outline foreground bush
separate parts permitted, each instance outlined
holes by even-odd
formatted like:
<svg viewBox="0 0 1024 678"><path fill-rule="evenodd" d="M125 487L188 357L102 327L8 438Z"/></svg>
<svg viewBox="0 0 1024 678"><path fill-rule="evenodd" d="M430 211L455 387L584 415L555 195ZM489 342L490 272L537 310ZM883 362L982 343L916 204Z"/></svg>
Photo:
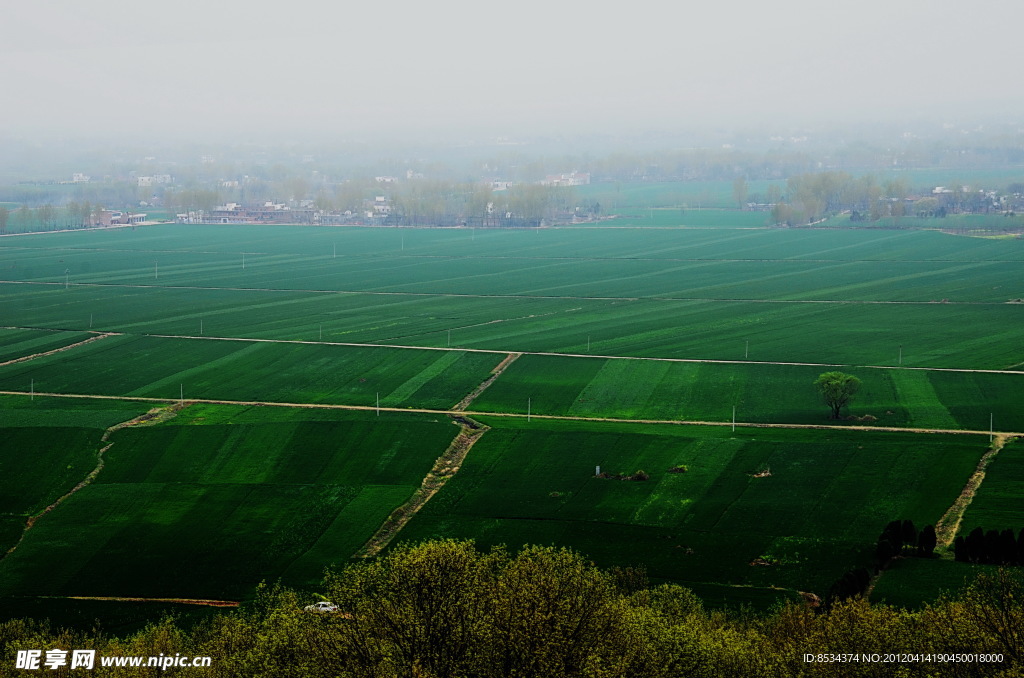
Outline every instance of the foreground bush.
<svg viewBox="0 0 1024 678"><path fill-rule="evenodd" d="M1 675L19 675L13 668L17 649L93 648L103 655L211 656L214 664L208 668L99 668L92 670L22 671L21 675L192 676L416 677L421 678L560 677L814 676L1018 676L1024 650L1024 583L1007 571L981 578L959 598L943 599L920 611L910 612L853 600L834 603L826 613L794 603L762 616L707 611L690 591L676 586L644 587L635 571L602 572L570 550L532 546L513 556L501 548L479 553L471 542L441 541L397 548L379 560L347 567L325 577L325 593L342 611L332 614L312 614L301 610L309 599L283 587L262 587L254 603L236 612L219 615L185 632L171 620L161 621L128 638L55 630L44 624L15 620L0 624L0 644L4 646ZM867 662L807 663L806 653L929 653L1000 653L1003 663L908 662L901 665Z"/></svg>

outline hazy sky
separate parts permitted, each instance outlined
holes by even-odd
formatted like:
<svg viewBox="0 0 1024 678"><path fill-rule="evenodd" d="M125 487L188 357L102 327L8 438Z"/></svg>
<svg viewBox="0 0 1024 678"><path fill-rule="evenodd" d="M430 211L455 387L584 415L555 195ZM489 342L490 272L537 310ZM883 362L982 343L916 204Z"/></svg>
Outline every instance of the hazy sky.
<svg viewBox="0 0 1024 678"><path fill-rule="evenodd" d="M121 132L163 137L233 135L259 138L320 132L342 138L373 132L409 136L456 128L506 134L656 128L717 123L745 125L788 119L834 121L1024 111L1024 89L1019 80L1024 3L1014 0L982 0L972 3L943 0L806 0L687 2L474 1L270 2L263 0L178 0L162 3L116 0L12 0L5 9L0 48L0 133L88 136Z"/></svg>

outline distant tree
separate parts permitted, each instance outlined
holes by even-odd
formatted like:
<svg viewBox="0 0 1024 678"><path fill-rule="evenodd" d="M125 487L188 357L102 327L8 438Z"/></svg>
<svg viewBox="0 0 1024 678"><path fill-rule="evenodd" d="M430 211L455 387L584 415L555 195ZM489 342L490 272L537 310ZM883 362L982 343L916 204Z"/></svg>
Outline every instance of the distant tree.
<svg viewBox="0 0 1024 678"><path fill-rule="evenodd" d="M739 175L733 182L733 195L737 204L741 209L745 207L747 199L748 189L747 183L745 177Z"/></svg>
<svg viewBox="0 0 1024 678"><path fill-rule="evenodd" d="M825 404L831 408L832 412L831 419L839 419L841 409L846 406L858 391L861 385L861 380L857 377L836 371L822 373L814 383Z"/></svg>
<svg viewBox="0 0 1024 678"><path fill-rule="evenodd" d="M51 204L47 203L37 209L37 217L40 224L44 229L53 225L57 214L56 208Z"/></svg>
<svg viewBox="0 0 1024 678"><path fill-rule="evenodd" d="M8 208L0 204L0 234L5 233L9 220L10 216L10 212Z"/></svg>
<svg viewBox="0 0 1024 678"><path fill-rule="evenodd" d="M918 199L914 204L914 208L915 214L919 217L927 217L934 216L939 207L939 203L938 199L931 197Z"/></svg>

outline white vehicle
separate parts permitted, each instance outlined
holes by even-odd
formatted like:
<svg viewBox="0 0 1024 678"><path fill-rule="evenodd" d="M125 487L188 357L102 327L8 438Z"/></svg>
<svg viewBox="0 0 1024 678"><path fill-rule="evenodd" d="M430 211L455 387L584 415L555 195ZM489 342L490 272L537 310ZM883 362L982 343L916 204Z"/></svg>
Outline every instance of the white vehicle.
<svg viewBox="0 0 1024 678"><path fill-rule="evenodd" d="M307 606L303 609L307 612L314 612L318 613L325 612L337 612L339 608L331 602L325 601L321 601Z"/></svg>

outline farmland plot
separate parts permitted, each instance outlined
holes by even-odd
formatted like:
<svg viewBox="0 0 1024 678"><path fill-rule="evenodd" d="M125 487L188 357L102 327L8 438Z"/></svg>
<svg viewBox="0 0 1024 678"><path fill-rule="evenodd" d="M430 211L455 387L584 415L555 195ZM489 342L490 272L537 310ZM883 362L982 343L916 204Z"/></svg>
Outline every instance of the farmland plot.
<svg viewBox="0 0 1024 678"><path fill-rule="evenodd" d="M449 408L474 388L503 357L499 354L280 343L119 336L109 337L74 350L0 368L0 390L22 390L32 379L37 391L176 399L181 396L206 399L247 400L305 403L331 403L374 406L379 395L381 406Z"/></svg>
<svg viewBox="0 0 1024 678"><path fill-rule="evenodd" d="M247 415L245 408L203 407L204 415L215 409L220 423L206 424L202 415L155 426L123 429L112 435L106 466L97 479L36 523L18 549L0 562L0 590L9 595L70 595L213 598L246 596L257 582L282 576L291 584L313 585L326 565L347 560L394 508L409 496L458 430L447 420L391 414L388 426L380 426L373 415L320 412L309 420L259 422L259 416ZM242 423L222 423L237 417Z"/></svg>
<svg viewBox="0 0 1024 678"><path fill-rule="evenodd" d="M819 366L747 364L722 364L526 355L518 359L472 404L475 411L527 413L587 417L728 422L735 405L737 421L763 423L834 424L812 385L823 368ZM941 372L862 368L854 371L864 384L848 408L848 415L861 418L854 422L883 426L983 430L988 428L990 412L1001 430L1024 431L1024 420L1012 394L1024 390L1024 374Z"/></svg>
<svg viewBox="0 0 1024 678"><path fill-rule="evenodd" d="M479 441L459 474L415 517L400 537L413 540L435 537L474 537L481 545L546 543L573 546L603 565L643 565L654 578L764 589L775 586L821 593L850 567L869 561L877 533L894 515L933 524L955 498L986 446L975 438L834 432L757 431L739 432L671 426L483 420L494 428ZM605 473L629 475L641 469L651 476L646 482L594 477L598 464ZM770 565L750 565L757 557ZM675 467L686 467L686 472L668 472ZM771 476L754 477L767 469Z"/></svg>
<svg viewBox="0 0 1024 678"><path fill-rule="evenodd" d="M70 332L27 329L8 329L0 328L0 363L23 357L58 349L87 339L94 335L84 332Z"/></svg>
<svg viewBox="0 0 1024 678"><path fill-rule="evenodd" d="M1003 531L1010 528L1016 537L1024 527L1024 502L1021 498L1021 492L1024 487L1024 447L1019 441L1010 443L999 452L986 469L985 476L972 501L965 512L958 534L966 537L975 527L980 527L986 532L993 530Z"/></svg>

